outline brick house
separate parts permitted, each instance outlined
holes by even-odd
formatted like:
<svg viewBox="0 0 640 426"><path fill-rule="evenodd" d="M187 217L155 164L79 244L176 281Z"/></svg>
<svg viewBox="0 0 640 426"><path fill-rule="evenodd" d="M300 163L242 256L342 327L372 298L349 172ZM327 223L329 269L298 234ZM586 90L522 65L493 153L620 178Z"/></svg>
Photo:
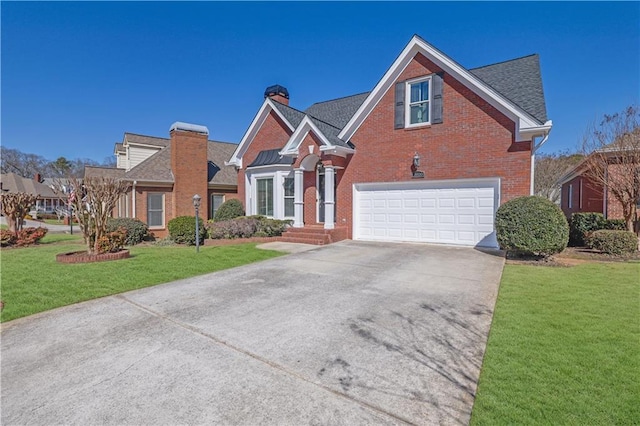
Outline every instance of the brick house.
<svg viewBox="0 0 640 426"><path fill-rule="evenodd" d="M193 195L199 194L202 198L199 216L210 220L223 202L232 198L237 198L237 173L233 167L225 165L225 161L230 158L237 145L229 143L208 140L208 129L203 126L177 122L170 127L170 139L125 133L122 143L116 143L114 153L117 158L116 168L85 167L85 177L102 176L127 180L131 185L127 194L122 197L114 211L114 217L135 217L146 223L155 236L164 237L168 235L167 224L172 218L185 215L194 216Z"/></svg>
<svg viewBox="0 0 640 426"><path fill-rule="evenodd" d="M289 90L278 85L267 88L265 100L227 164L238 169L238 194L248 213L293 220L293 228L284 235L290 241L329 242L345 238L385 241L410 241L496 247L493 216L500 204L515 197L532 194L534 152L545 142L552 125L547 119L538 56L534 55L473 69L466 69L419 37L414 36L372 91L314 104L304 111L289 106Z"/></svg>
<svg viewBox="0 0 640 426"><path fill-rule="evenodd" d="M591 212L602 213L606 219L624 219L623 207L619 200L613 196L610 190L600 181L595 181L589 175L588 166L590 162L586 159L564 175L559 182L561 186L561 199L560 206L569 221L573 213ZM634 179L636 198L640 192L640 160L629 164L635 164L635 173L632 177L626 175L634 166L620 165L616 156L616 150L612 149L607 156L607 179L623 179L630 178ZM637 209L640 209L640 198L637 198ZM640 159L640 154L635 154L636 159ZM635 153L639 152L636 147Z"/></svg>

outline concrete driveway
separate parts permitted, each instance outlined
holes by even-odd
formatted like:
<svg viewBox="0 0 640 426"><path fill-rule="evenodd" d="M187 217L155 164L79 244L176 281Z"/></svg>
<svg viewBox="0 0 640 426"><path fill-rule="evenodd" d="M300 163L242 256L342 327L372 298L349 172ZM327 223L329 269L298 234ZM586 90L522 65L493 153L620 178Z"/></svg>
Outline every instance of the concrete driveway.
<svg viewBox="0 0 640 426"><path fill-rule="evenodd" d="M470 414L504 260L500 256L471 249L428 245L344 242L259 263L83 303L3 324L1 335L1 424L345 424L467 424Z"/></svg>

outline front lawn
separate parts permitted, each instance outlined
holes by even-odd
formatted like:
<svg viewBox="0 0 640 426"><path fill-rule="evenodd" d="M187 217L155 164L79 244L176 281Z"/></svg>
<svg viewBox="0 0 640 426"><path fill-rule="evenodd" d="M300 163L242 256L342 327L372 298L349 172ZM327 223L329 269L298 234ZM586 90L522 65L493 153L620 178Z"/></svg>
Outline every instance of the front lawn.
<svg viewBox="0 0 640 426"><path fill-rule="evenodd" d="M548 267L521 265L506 265L504 271L471 421L472 425L551 424L566 425L637 424L640 415L640 263L592 263L571 267Z"/></svg>
<svg viewBox="0 0 640 426"><path fill-rule="evenodd" d="M131 258L117 261L82 264L60 264L56 262L55 255L63 252L83 250L84 246L78 243L80 237L61 234L46 235L39 246L14 249L3 249L0 257L1 275L1 297L5 305L0 317L3 322L74 303L216 271L275 257L283 253L255 248L256 243L218 247L201 247L197 254L194 247L176 246L136 246L131 248Z"/></svg>

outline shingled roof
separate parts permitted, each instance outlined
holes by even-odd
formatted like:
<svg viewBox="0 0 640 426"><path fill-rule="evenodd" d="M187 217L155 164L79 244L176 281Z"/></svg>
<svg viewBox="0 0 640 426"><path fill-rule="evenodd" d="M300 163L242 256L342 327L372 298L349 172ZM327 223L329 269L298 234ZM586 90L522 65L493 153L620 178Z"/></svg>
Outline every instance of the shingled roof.
<svg viewBox="0 0 640 426"><path fill-rule="evenodd" d="M547 122L547 115L540 70L539 55L532 55L468 70L473 74L542 123Z"/></svg>
<svg viewBox="0 0 640 426"><path fill-rule="evenodd" d="M150 145L154 146L163 147L170 145L170 139L166 138L162 138L143 135L136 134L132 133L125 133L124 136L123 142L136 144Z"/></svg>
<svg viewBox="0 0 640 426"><path fill-rule="evenodd" d="M85 165L84 174L84 178L98 177L115 178L119 178L123 177L125 173L125 169L120 169L113 167L86 166Z"/></svg>
<svg viewBox="0 0 640 426"><path fill-rule="evenodd" d="M306 114L327 123L340 130L344 127L367 97L370 92L367 92L327 101L315 103L305 110Z"/></svg>
<svg viewBox="0 0 640 426"><path fill-rule="evenodd" d="M124 178L128 180L139 180L148 182L169 183L174 183L174 176L171 169L171 145L167 146L145 160L124 174ZM237 145L223 142L209 141L207 148L207 160L213 163L219 169L208 183L226 185L237 185L237 175L235 169L231 166L225 166L224 162L230 158Z"/></svg>
<svg viewBox="0 0 640 426"><path fill-rule="evenodd" d="M59 196L48 186L29 178L25 178L14 173L0 174L0 181L2 185L2 191L11 192L11 193L22 192L38 196L40 198L54 198Z"/></svg>

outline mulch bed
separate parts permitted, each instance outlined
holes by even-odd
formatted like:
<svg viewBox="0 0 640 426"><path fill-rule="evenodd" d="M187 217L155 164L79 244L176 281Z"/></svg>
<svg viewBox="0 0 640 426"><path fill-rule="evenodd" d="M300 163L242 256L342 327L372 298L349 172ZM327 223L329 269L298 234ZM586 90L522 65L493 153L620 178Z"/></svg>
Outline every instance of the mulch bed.
<svg viewBox="0 0 640 426"><path fill-rule="evenodd" d="M563 252L547 258L531 257L518 257L507 255L507 263L512 264L521 264L543 266L557 266L562 267L573 266L586 263L599 262L615 262L640 261L640 253L629 254L625 255L613 255L600 252L596 250L583 247L567 247Z"/></svg>

